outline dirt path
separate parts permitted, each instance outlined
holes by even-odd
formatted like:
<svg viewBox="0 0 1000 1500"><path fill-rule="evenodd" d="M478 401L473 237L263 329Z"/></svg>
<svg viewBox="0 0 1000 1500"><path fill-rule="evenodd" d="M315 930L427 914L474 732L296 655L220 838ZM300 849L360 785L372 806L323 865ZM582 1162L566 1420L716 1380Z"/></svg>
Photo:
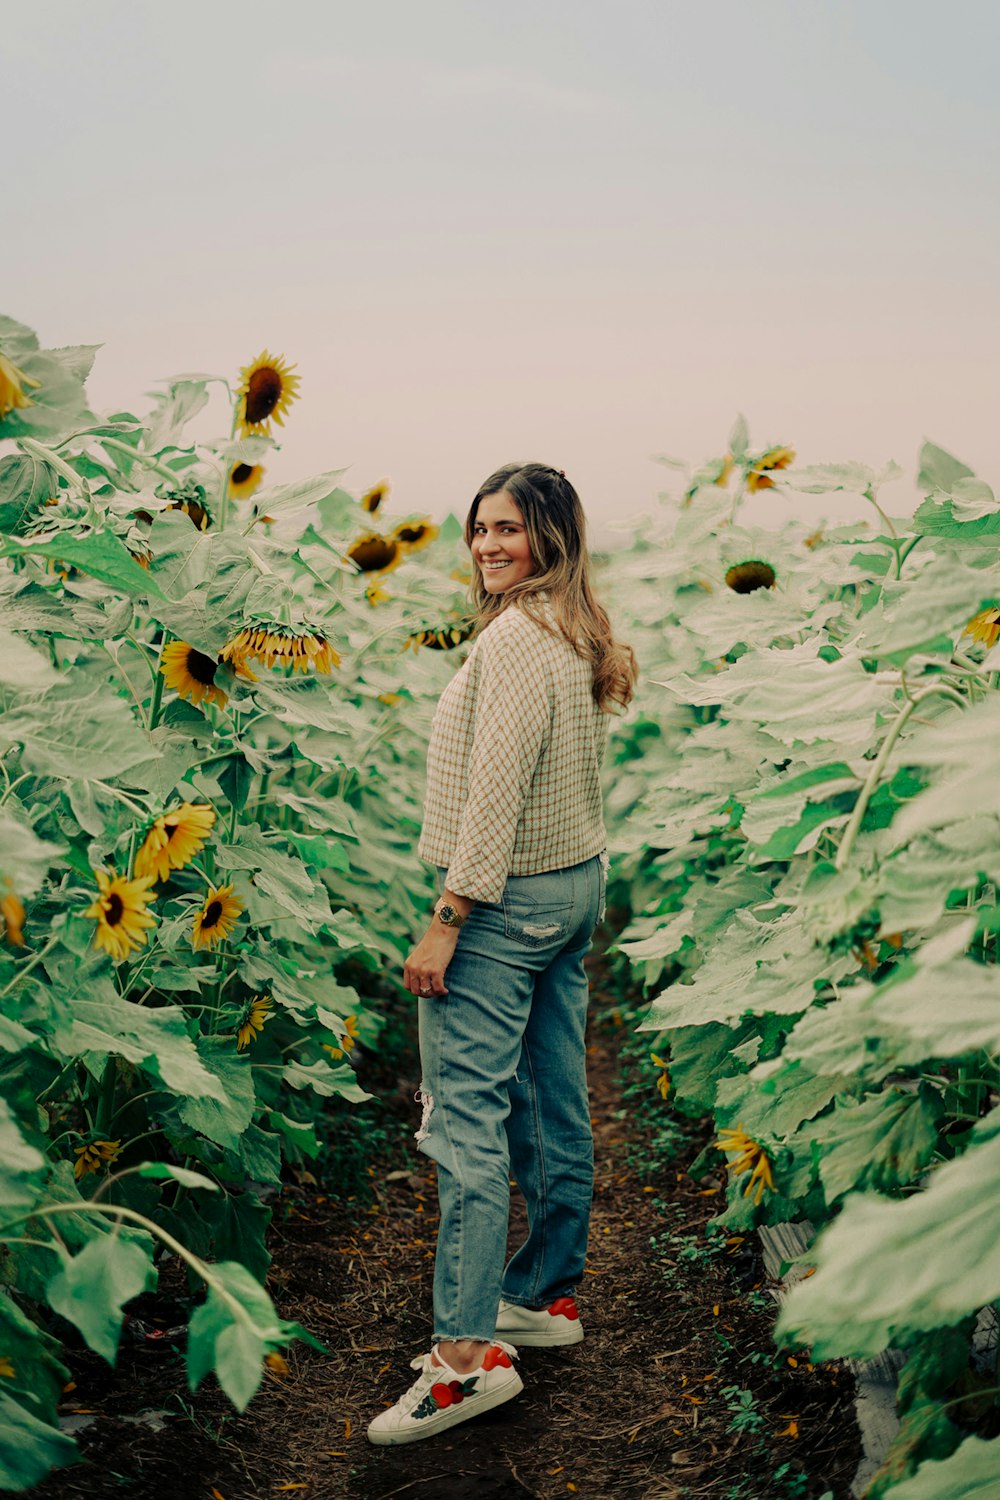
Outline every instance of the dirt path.
<svg viewBox="0 0 1000 1500"><path fill-rule="evenodd" d="M96 1417L78 1436L88 1460L34 1490L38 1500L80 1500L127 1493L149 1500L249 1500L283 1494L333 1500L506 1500L576 1496L583 1500L801 1500L828 1492L844 1500L858 1458L848 1379L774 1352L770 1335L774 1315L748 1244L705 1245L704 1223L721 1205L717 1183L691 1180L684 1170L703 1143L690 1131L673 1159L622 1102L618 1053L628 1034L620 1025L593 1023L589 1038L597 1174L589 1261L579 1300L586 1338L566 1350L523 1350L519 1365L526 1388L516 1401L422 1443L375 1449L365 1440L365 1423L413 1378L407 1361L427 1346L436 1209L432 1170L408 1137L414 1079L400 1077L382 1107L408 1119L389 1164L372 1162L379 1186L368 1210L357 1216L331 1199L334 1183L288 1188L275 1211L270 1288L283 1315L299 1321L330 1347L332 1358L295 1343L288 1352L289 1375L272 1375L241 1418L210 1381L193 1399L186 1395L178 1343L153 1355L141 1346L125 1348L114 1374L84 1350L73 1361L77 1387L66 1404ZM159 1432L132 1415L151 1408L163 1412ZM648 1099L652 1081L643 1069L641 1086Z"/></svg>

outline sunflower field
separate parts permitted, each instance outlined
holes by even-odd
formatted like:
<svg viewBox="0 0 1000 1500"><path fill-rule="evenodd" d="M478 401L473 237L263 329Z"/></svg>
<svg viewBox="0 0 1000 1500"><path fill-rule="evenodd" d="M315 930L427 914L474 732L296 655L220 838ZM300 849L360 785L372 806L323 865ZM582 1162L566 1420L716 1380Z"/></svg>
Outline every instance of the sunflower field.
<svg viewBox="0 0 1000 1500"><path fill-rule="evenodd" d="M381 1006L435 893L416 852L430 716L469 635L467 556L457 521L388 513L384 482L355 498L335 470L292 485L266 482L268 456L300 390L292 365L265 350L232 380L191 374L168 383L146 415L91 413L84 388L94 349L43 349L24 325L0 318L0 1216L0 1488L23 1490L77 1454L56 1413L68 1373L56 1333L63 1322L113 1364L127 1304L176 1256L204 1294L188 1327L187 1376L193 1390L210 1370L242 1411L280 1348L309 1331L281 1318L264 1287L270 1205L283 1176L320 1152L328 1100L364 1101L351 1054L379 1044ZM912 1500L986 1493L1000 1482L996 1354L998 1149L1000 800L989 789L991 735L1000 728L1000 506L962 462L928 443L919 458L920 505L901 519L885 496L900 472L848 464L796 469L790 446L754 452L739 421L724 455L689 477L600 569L600 592L642 668L637 702L613 727L606 781L613 903L628 916L617 957L649 1001L650 1082L670 1109L715 1122L705 1170L728 1161L729 1204L717 1223L732 1235L788 1220L808 1226L813 1243L780 1315L778 1335L827 1359L899 1351L901 1433L868 1494ZM872 523L817 527L815 498L840 490L867 497ZM791 518L778 532L740 524L745 496L780 489ZM219 396L227 416L214 440L191 441L186 430Z"/></svg>

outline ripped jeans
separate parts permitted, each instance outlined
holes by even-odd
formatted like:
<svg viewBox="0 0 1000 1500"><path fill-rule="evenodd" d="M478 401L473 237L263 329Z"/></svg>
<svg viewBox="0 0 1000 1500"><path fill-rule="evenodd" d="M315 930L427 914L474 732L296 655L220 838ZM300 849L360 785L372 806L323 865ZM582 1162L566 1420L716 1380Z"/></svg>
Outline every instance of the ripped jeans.
<svg viewBox="0 0 1000 1500"><path fill-rule="evenodd" d="M416 1136L420 1150L437 1162L440 1219L434 1273L434 1340L493 1339L499 1299L536 1309L573 1292L584 1271L593 1183L593 1148L585 1062L588 981L583 962L606 901L607 856L604 852L580 864L535 875L508 878L500 904L476 904L462 927L445 978L447 996L419 998L422 1121ZM527 1199L528 1238L505 1265L511 1175ZM446 870L438 867L438 885L443 889Z"/></svg>

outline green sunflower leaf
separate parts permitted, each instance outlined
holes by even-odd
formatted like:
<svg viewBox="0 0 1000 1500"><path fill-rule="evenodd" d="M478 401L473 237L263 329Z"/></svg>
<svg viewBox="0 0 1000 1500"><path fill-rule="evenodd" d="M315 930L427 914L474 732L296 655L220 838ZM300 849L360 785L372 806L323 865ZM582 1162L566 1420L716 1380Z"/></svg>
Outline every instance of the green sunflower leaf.
<svg viewBox="0 0 1000 1500"><path fill-rule="evenodd" d="M279 1317L268 1294L243 1265L229 1260L211 1264L208 1295L191 1318L186 1357L189 1388L193 1391L213 1368L222 1387L239 1412L243 1412L260 1386L263 1356L298 1336L318 1348L324 1347L296 1325Z"/></svg>
<svg viewBox="0 0 1000 1500"><path fill-rule="evenodd" d="M72 1463L80 1456L76 1442L53 1425L42 1421L4 1392L0 1392L0 1488L17 1492L28 1490L41 1481L51 1468Z"/></svg>
<svg viewBox="0 0 1000 1500"><path fill-rule="evenodd" d="M985 1440L973 1435L966 1438L951 1455L943 1459L931 1459L921 1464L914 1474L892 1485L892 1500L994 1500L1000 1490L1000 1439Z"/></svg>
<svg viewBox="0 0 1000 1500"><path fill-rule="evenodd" d="M255 1104L255 1092L250 1060L236 1051L236 1041L230 1036L200 1036L197 1043L199 1058L217 1081L217 1089L212 1098L192 1094L179 1102L179 1112L185 1123L218 1144L231 1150L238 1150L241 1136L252 1120Z"/></svg>
<svg viewBox="0 0 1000 1500"><path fill-rule="evenodd" d="M45 558L76 567L99 581L133 596L161 597L161 591L156 579L139 565L116 535L108 530L80 537L65 531L48 540L23 541L10 537L0 541L0 555Z"/></svg>
<svg viewBox="0 0 1000 1500"><path fill-rule="evenodd" d="M157 1274L152 1261L152 1241L146 1249L133 1239L125 1240L112 1235L89 1243L75 1256L64 1256L62 1265L46 1288L49 1306L77 1327L90 1348L114 1366L123 1316L124 1303L156 1285Z"/></svg>

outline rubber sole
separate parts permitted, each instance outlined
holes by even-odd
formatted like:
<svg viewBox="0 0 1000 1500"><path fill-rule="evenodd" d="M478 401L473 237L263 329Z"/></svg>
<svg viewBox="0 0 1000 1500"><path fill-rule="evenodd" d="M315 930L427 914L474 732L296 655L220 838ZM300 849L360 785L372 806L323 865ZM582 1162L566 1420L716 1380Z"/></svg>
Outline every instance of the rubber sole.
<svg viewBox="0 0 1000 1500"><path fill-rule="evenodd" d="M546 1331L542 1330L536 1332L508 1329L498 1326L495 1335L516 1347L546 1347L569 1346L579 1343L584 1337L584 1331L581 1324L576 1323L570 1332L563 1330Z"/></svg>
<svg viewBox="0 0 1000 1500"><path fill-rule="evenodd" d="M519 1394L523 1389L523 1381L515 1371L514 1378L471 1403L467 1411L455 1407L444 1408L439 1416L426 1419L421 1425L386 1431L373 1431L369 1428L367 1435L370 1442L380 1446L399 1445L421 1440L492 1409Z"/></svg>

